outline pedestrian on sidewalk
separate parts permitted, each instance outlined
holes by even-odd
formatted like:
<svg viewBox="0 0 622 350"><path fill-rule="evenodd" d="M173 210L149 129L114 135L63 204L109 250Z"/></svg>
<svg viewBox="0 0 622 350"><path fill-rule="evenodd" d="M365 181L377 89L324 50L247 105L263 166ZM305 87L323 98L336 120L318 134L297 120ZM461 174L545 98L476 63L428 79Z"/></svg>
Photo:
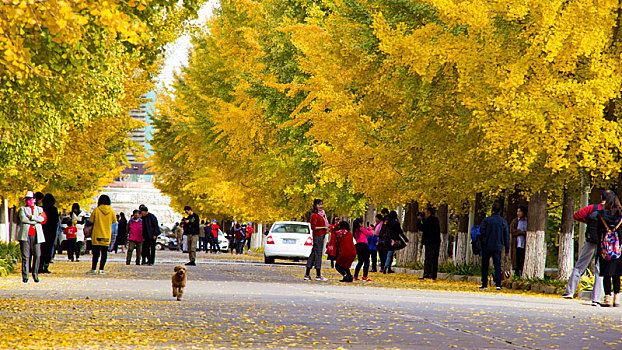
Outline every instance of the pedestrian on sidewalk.
<svg viewBox="0 0 622 350"><path fill-rule="evenodd" d="M24 198L26 205L19 208L19 229L17 239L20 243L20 248L22 260L21 270L22 274L22 282L28 283L29 273L30 271L35 283L39 282L38 274L40 262L40 243L45 241L45 237L43 232L42 225L46 220L45 214L42 208L36 205L36 201L32 191L28 191Z"/></svg>
<svg viewBox="0 0 622 350"><path fill-rule="evenodd" d="M385 245L386 237L386 233L388 218L389 210L386 208L381 209L382 221L378 234L378 241L379 239L378 248L378 253L380 261L380 268L383 273L385 272L385 265L388 249ZM387 270L388 273L392 273L390 265Z"/></svg>
<svg viewBox="0 0 622 350"><path fill-rule="evenodd" d="M357 266L356 264L353 280L360 280L358 278L361 267L363 267L363 274L362 281L372 281L368 278L369 266L369 262L370 256L368 244L368 237L373 235L373 233L370 229L363 227L363 220L360 218L356 218L353 224L353 234L356 241L355 247L358 259Z"/></svg>
<svg viewBox="0 0 622 350"><path fill-rule="evenodd" d="M345 221L340 221L339 228L335 233L335 242L337 255L336 260L335 268L343 277L341 282L353 282L353 277L350 272L350 267L356 256L356 249L354 245L354 238L350 230L349 224Z"/></svg>
<svg viewBox="0 0 622 350"><path fill-rule="evenodd" d="M249 222L246 227L246 238L247 250L250 250L251 248L251 239L254 232L254 230L251 222Z"/></svg>
<svg viewBox="0 0 622 350"><path fill-rule="evenodd" d="M76 239L77 229L74 225L72 219L66 220L64 225L63 232L64 233L68 243L67 251L68 257L68 261L74 262L74 253L77 259L79 256L79 252L77 249L77 241Z"/></svg>
<svg viewBox="0 0 622 350"><path fill-rule="evenodd" d="M404 242L408 242L408 238L404 234L399 221L398 216L396 211L390 211L387 217L387 220L385 234L385 240L384 244L387 250L387 255L386 260L384 265L384 269L383 273L391 273L391 268L395 251L393 244L394 241L403 240Z"/></svg>
<svg viewBox="0 0 622 350"><path fill-rule="evenodd" d="M43 231L45 238L45 242L41 243L41 263L39 269L39 273L44 273L42 274L50 273L49 266L52 260L53 253L60 217L58 210L55 206L55 197L49 193L42 198L42 208L47 217L46 222L42 226Z"/></svg>
<svg viewBox="0 0 622 350"><path fill-rule="evenodd" d="M438 219L435 215L435 210L431 207L427 207L423 216L418 215L417 228L422 232L421 241L425 249L424 271L421 279L429 279L436 280L438 268L438 260L441 240L440 229L440 223Z"/></svg>
<svg viewBox="0 0 622 350"><path fill-rule="evenodd" d="M524 267L527 224L527 208L524 206L519 206L517 213L517 217L509 225L511 240L511 259L513 267L515 270L518 277L522 276L523 267Z"/></svg>
<svg viewBox="0 0 622 350"><path fill-rule="evenodd" d="M110 246L112 233L112 225L117 222L116 216L111 207L111 199L106 195L101 195L98 200L98 205L93 211L91 215L90 220L93 224L91 239L93 255L92 260L92 267L89 273L94 275L97 271L97 265L99 261L99 274L104 274L104 270L107 259L108 247ZM101 255L101 262L99 260Z"/></svg>
<svg viewBox="0 0 622 350"><path fill-rule="evenodd" d="M79 256L85 249L85 237L84 230L86 222L86 215L81 209L78 203L73 203L71 213L71 218L77 230L76 236L77 246L76 250L77 252L76 257L76 261L79 262Z"/></svg>
<svg viewBox="0 0 622 350"><path fill-rule="evenodd" d="M183 220L184 224L184 233L187 237L188 250L189 256L189 262L184 265L191 266L196 266L196 251L197 247L200 228L200 220L198 215L194 212L190 206L185 206L184 210L188 216Z"/></svg>
<svg viewBox="0 0 622 350"><path fill-rule="evenodd" d="M240 224L239 223L235 225L234 234L234 242L235 246L236 254L242 254L243 252L244 240L245 234Z"/></svg>
<svg viewBox="0 0 622 350"><path fill-rule="evenodd" d="M173 229L173 231L175 234L177 242L177 251L179 251L183 250L183 244L182 246L183 240L183 227L179 224L181 223L176 223Z"/></svg>
<svg viewBox="0 0 622 350"><path fill-rule="evenodd" d="M602 306L620 306L620 277L622 274L622 260L620 257L619 245L618 246L618 251L609 252L603 248L608 244L602 241L612 238L619 243L622 236L622 207L619 200L615 194L612 196L608 196L603 208L590 215L598 218L598 234L600 238L598 259L600 266L600 275L603 279L604 292L605 296Z"/></svg>
<svg viewBox="0 0 622 350"><path fill-rule="evenodd" d="M150 213L148 207L143 205L138 209L141 211L142 219L142 231L143 235L142 256L142 265L153 266L155 263L156 248L157 238L160 234L160 230L157 218L154 214Z"/></svg>
<svg viewBox="0 0 622 350"><path fill-rule="evenodd" d="M501 258L502 250L505 246L505 253L509 255L509 228L506 220L500 216L501 210L501 203L495 202L492 207L492 215L484 219L480 225L480 239L482 243L482 286L479 290L487 290L488 284L488 273L491 256L492 258L495 271L494 276L494 280L497 290L501 290Z"/></svg>
<svg viewBox="0 0 622 350"><path fill-rule="evenodd" d="M212 249L212 251L215 255L216 253L221 254L221 250L219 242L219 237L218 233L220 228L216 220L213 220L211 227Z"/></svg>
<svg viewBox="0 0 622 350"><path fill-rule="evenodd" d="M120 212L118 219L118 228L117 235L114 246L114 252L117 253L119 246L121 249L121 253L125 253L125 248L127 244L128 234L128 222L123 212Z"/></svg>
<svg viewBox="0 0 622 350"><path fill-rule="evenodd" d="M572 299L578 286L580 278L585 272L592 261L596 258L594 278L594 283L592 291L592 306L599 306L603 298L603 279L600 274L600 266L598 257L600 237L598 233L598 217L591 217L592 213L602 209L607 200L612 198L616 194L610 190L605 190L601 196L601 203L590 205L579 210L573 216L574 220L587 224L585 235L585 241L568 282L564 293L562 297L568 299Z"/></svg>
<svg viewBox="0 0 622 350"><path fill-rule="evenodd" d="M211 233L210 223L208 222L206 225L205 220L201 220L199 227L198 244L198 252L203 251L207 252L208 250L206 239L206 229L210 230Z"/></svg>
<svg viewBox="0 0 622 350"><path fill-rule="evenodd" d="M130 265L132 258L133 251L136 250L136 265L140 265L141 261L142 253L142 247L144 239L143 236L142 219L139 210L134 210L129 222L128 226L127 231L129 231L129 244L127 252L126 261L126 265Z"/></svg>
<svg viewBox="0 0 622 350"><path fill-rule="evenodd" d="M322 254L324 247L324 239L328 229L329 229L329 223L323 208L323 201L320 199L315 199L313 203L312 214L310 219L311 229L312 227L313 242L312 249L306 265L306 272L304 278L306 280L311 280L310 273L311 268L315 267L316 271L316 280L321 281L326 281L327 279L321 275Z"/></svg>
<svg viewBox="0 0 622 350"><path fill-rule="evenodd" d="M328 241L329 239L329 244L327 245L334 245L334 234L339 228L340 218L337 216L335 216L332 221L332 223L329 228L329 236ZM335 266L336 255L328 251L328 246L327 249L327 258L331 263L331 268L334 268Z"/></svg>
<svg viewBox="0 0 622 350"><path fill-rule="evenodd" d="M368 248L370 252L371 272L378 272L377 258L378 260L378 243L379 239L378 235L381 229L382 225L382 218L383 218L381 214L377 214L375 218L375 225L371 227L373 230L373 235L368 238Z"/></svg>

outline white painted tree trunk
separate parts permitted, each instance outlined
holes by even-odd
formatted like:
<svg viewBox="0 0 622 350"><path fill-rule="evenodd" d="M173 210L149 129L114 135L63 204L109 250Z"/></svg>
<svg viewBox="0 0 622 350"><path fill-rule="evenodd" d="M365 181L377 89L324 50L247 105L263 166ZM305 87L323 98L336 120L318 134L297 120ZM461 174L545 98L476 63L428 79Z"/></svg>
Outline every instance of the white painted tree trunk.
<svg viewBox="0 0 622 350"><path fill-rule="evenodd" d="M558 280L568 280L573 270L574 256L574 240L573 238L574 234L573 215L575 203L574 197L566 190L564 193L564 200L562 214L561 231L559 239L558 262Z"/></svg>
<svg viewBox="0 0 622 350"><path fill-rule="evenodd" d="M525 258L525 262L523 272L523 277L528 278L544 278L544 269L546 260L545 237L546 218L547 216L546 207L548 196L545 192L537 192L531 196L528 211L528 227L526 235Z"/></svg>
<svg viewBox="0 0 622 350"><path fill-rule="evenodd" d="M468 232L458 232L456 239L456 253L454 259L456 265L464 265L467 260L467 246L469 243L468 236Z"/></svg>

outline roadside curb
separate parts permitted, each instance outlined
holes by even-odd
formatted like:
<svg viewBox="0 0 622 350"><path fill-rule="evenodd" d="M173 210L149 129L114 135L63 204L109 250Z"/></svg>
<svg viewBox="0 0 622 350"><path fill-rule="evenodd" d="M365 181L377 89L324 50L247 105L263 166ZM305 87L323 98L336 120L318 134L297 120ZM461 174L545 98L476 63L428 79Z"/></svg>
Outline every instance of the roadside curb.
<svg viewBox="0 0 622 350"><path fill-rule="evenodd" d="M560 287L538 284L533 284L526 281L503 281L502 284L503 288L518 290L532 291L544 294L561 295L564 293L565 289ZM481 281L481 276L452 275L445 273L438 273L436 278L443 280L461 281L479 284ZM396 273L400 273L422 277L423 275L423 270L416 270L398 267L394 267L393 269ZM591 291L579 291L577 294L577 299L591 301Z"/></svg>

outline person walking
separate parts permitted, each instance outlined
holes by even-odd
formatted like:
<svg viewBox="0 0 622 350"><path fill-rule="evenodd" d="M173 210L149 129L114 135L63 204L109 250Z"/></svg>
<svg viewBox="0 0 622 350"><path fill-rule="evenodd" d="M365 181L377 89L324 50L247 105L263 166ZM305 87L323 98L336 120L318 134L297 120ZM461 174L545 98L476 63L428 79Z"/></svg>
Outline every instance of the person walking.
<svg viewBox="0 0 622 350"><path fill-rule="evenodd" d="M509 227L511 239L511 252L510 252L512 264L516 272L516 276L521 277L524 265L527 224L527 208L524 206L519 206L517 213L517 217L511 222Z"/></svg>
<svg viewBox="0 0 622 350"><path fill-rule="evenodd" d="M184 248L182 247L183 239L183 229L180 223L176 223L173 229L173 231L175 234L177 242L177 250L180 251Z"/></svg>
<svg viewBox="0 0 622 350"><path fill-rule="evenodd" d="M140 265L141 263L143 241L144 241L143 235L142 220L139 210L134 210L129 222L127 226L127 231L129 231L129 243L126 258L126 265L130 265L132 259L133 251L136 250L136 265Z"/></svg>
<svg viewBox="0 0 622 350"><path fill-rule="evenodd" d="M125 246L127 245L128 235L128 222L123 212L120 212L118 220L118 227L117 236L115 241L114 250L115 254L117 253L119 246L121 249L121 253L125 253Z"/></svg>
<svg viewBox="0 0 622 350"><path fill-rule="evenodd" d="M353 280L357 281L361 267L363 267L363 274L362 281L372 281L368 278L369 266L369 262L370 256L368 244L368 237L373 235L373 233L370 229L363 227L363 220L360 218L356 218L353 224L353 234L356 241L355 247L358 259L357 266L356 264Z"/></svg>
<svg viewBox="0 0 622 350"><path fill-rule="evenodd" d="M438 260L441 240L440 229L440 223L438 219L435 215L435 210L431 207L427 207L424 212L424 216L418 215L417 228L423 233L421 238L422 244L425 248L424 270L423 275L420 279L429 279L436 280L438 268Z"/></svg>
<svg viewBox="0 0 622 350"><path fill-rule="evenodd" d="M47 220L42 226L43 231L45 238L45 242L41 243L41 263L39 269L39 273L50 273L49 266L52 260L52 256L56 239L60 218L58 210L55 206L55 197L49 193L42 198L42 208L46 215Z"/></svg>
<svg viewBox="0 0 622 350"><path fill-rule="evenodd" d="M310 219L311 229L312 227L313 242L312 249L306 265L306 272L303 280L311 280L310 273L311 268L315 267L316 271L316 281L327 281L327 279L321 275L322 254L324 246L324 239L328 229L329 229L329 223L323 208L323 201L320 199L315 199L313 203L312 214Z"/></svg>
<svg viewBox="0 0 622 350"><path fill-rule="evenodd" d="M198 215L194 212L190 206L185 206L184 210L188 216L183 220L184 224L184 233L187 237L188 250L189 256L189 262L184 265L191 266L196 266L196 251L197 247L200 228L200 220Z"/></svg>
<svg viewBox="0 0 622 350"><path fill-rule="evenodd" d="M221 254L221 250L219 242L219 230L220 228L216 220L213 220L211 227L212 249L212 253L217 254L215 253Z"/></svg>
<svg viewBox="0 0 622 350"><path fill-rule="evenodd" d="M387 250L387 255L384 267L383 274L390 273L394 255L395 249L393 243L394 241L403 240L405 243L408 242L408 238L404 234L399 221L398 216L396 211L390 211L387 217L387 220L385 234L385 240L384 244Z"/></svg>
<svg viewBox="0 0 622 350"><path fill-rule="evenodd" d="M157 238L160 234L160 230L157 218L154 214L150 213L148 207L143 205L138 209L141 211L142 219L143 247L142 245L142 265L153 266L155 263L156 248Z"/></svg>
<svg viewBox="0 0 622 350"><path fill-rule="evenodd" d="M591 262L599 255L599 246L600 238L598 232L598 217L591 217L592 213L602 209L607 200L611 200L616 194L610 190L606 190L601 195L601 203L590 205L579 210L573 216L574 220L587 224L585 235L585 242L573 269L572 273L567 283L565 291L561 298L572 299L578 286L580 278L585 272ZM600 268L599 259L596 258L594 278L594 283L592 291L592 306L600 306L603 298L603 279L600 274Z"/></svg>
<svg viewBox="0 0 622 350"><path fill-rule="evenodd" d="M501 203L495 202L492 207L492 215L485 218L480 225L480 239L482 243L482 286L478 289L483 290L488 290L488 274L490 259L492 257L495 271L494 276L494 280L497 290L501 290L501 256L502 250L505 246L505 253L509 255L509 228L506 220L500 216L501 210Z"/></svg>
<svg viewBox="0 0 622 350"><path fill-rule="evenodd" d="M76 261L78 262L80 261L79 257L81 253L85 250L85 237L84 230L86 222L86 215L81 209L78 203L73 203L71 213L71 219L73 223L77 230L76 237Z"/></svg>
<svg viewBox="0 0 622 350"><path fill-rule="evenodd" d="M91 275L97 273L97 265L99 261L99 275L104 274L104 270L107 258L108 249L111 243L112 229L113 224L117 222L117 219L115 214L111 207L111 199L106 195L101 195L98 200L98 205L93 211L91 215L90 220L93 224L91 240L93 253L91 270L89 272ZM101 255L101 262L99 260Z"/></svg>
<svg viewBox="0 0 622 350"><path fill-rule="evenodd" d="M604 301L602 305L606 307L615 306L620 306L620 277L622 274L622 260L619 255L619 250L617 256L604 249L608 243L603 241L612 238L619 243L622 236L622 207L617 196L613 195L608 197L602 208L590 215L598 218L598 226L597 230L600 240L598 257L600 269L599 274L603 278L604 296Z"/></svg>
<svg viewBox="0 0 622 350"><path fill-rule="evenodd" d="M19 209L19 228L17 236L17 240L19 241L22 261L21 268L23 283L28 283L29 273L32 273L33 281L38 284L39 280L38 275L40 260L40 243L45 242L45 238L42 225L46 220L45 214L42 208L36 205L36 201L32 191L28 191L24 198L26 204Z"/></svg>
<svg viewBox="0 0 622 350"><path fill-rule="evenodd" d="M370 252L371 272L378 272L377 266L378 267L377 261L378 257L378 245L379 239L378 235L382 227L382 220L383 218L381 214L377 214L375 218L375 225L372 227L373 231L373 235L368 238L368 248Z"/></svg>
<svg viewBox="0 0 622 350"><path fill-rule="evenodd" d="M350 267L356 256L356 249L354 245L354 240L353 235L350 231L349 224L345 221L340 221L339 228L335 233L335 237L336 257L335 268L343 277L340 282L353 282L353 277L350 272Z"/></svg>
<svg viewBox="0 0 622 350"><path fill-rule="evenodd" d="M78 254L77 249L77 244L76 237L77 229L74 225L72 219L65 220L66 224L62 226L64 226L63 231L68 242L68 247L67 251L68 257L68 261L74 262L74 254L77 258Z"/></svg>

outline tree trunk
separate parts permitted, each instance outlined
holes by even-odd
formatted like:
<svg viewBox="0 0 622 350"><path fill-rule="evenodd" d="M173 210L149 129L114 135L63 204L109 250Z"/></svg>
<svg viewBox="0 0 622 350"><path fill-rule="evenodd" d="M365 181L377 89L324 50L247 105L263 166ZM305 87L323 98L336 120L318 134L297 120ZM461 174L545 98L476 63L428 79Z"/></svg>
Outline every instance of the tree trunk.
<svg viewBox="0 0 622 350"><path fill-rule="evenodd" d="M470 235L468 231L469 218L468 214L464 214L459 216L459 220L458 229L456 240L456 255L454 259L456 265L462 265L466 263L467 259L467 253L468 245L470 245Z"/></svg>
<svg viewBox="0 0 622 350"><path fill-rule="evenodd" d="M546 250L544 249L545 239L545 235L547 216L546 208L548 196L546 192L541 191L532 195L530 199L528 211L528 227L526 235L525 262L523 272L523 277L528 278L544 278L544 270L546 259Z"/></svg>
<svg viewBox="0 0 622 350"><path fill-rule="evenodd" d="M440 223L440 232L441 238L439 254L439 264L447 262L448 258L447 249L448 251L449 231L449 225L448 216L449 216L447 204L441 204L438 210L438 219Z"/></svg>
<svg viewBox="0 0 622 350"><path fill-rule="evenodd" d="M573 215L575 203L575 199L569 190L565 190L564 194L562 216L560 237L559 238L558 267L558 280L568 280L573 270L574 256L574 242L573 238L574 234Z"/></svg>
<svg viewBox="0 0 622 350"><path fill-rule="evenodd" d="M404 249L398 252L396 261L399 266L404 266L417 261L418 255L418 247L419 241L418 239L416 222L417 218L418 206L418 202L412 201L406 205L406 210L404 218L403 230L409 241Z"/></svg>
<svg viewBox="0 0 622 350"><path fill-rule="evenodd" d="M483 220L486 216L488 209L483 201L483 196L480 192L476 194L475 204L474 221L474 225L480 225Z"/></svg>

